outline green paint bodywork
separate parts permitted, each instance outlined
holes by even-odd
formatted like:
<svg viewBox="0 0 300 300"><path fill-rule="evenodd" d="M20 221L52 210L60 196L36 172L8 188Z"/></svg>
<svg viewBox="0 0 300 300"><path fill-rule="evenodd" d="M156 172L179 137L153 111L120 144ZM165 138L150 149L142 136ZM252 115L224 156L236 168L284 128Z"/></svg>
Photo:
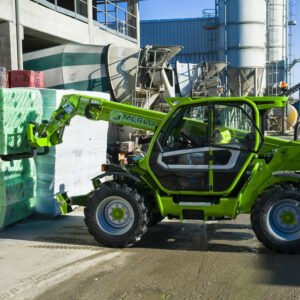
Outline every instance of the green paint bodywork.
<svg viewBox="0 0 300 300"><path fill-rule="evenodd" d="M68 206L69 208L68 201L67 202L68 198L68 197L66 193L64 193L56 195L57 202L60 208L62 214L67 214L68 212Z"/></svg>
<svg viewBox="0 0 300 300"><path fill-rule="evenodd" d="M227 190L219 192L212 190L203 192L195 191L173 191L165 189L157 179L150 167L149 159L155 143L159 136L161 130L177 108L184 106L210 102L227 103L244 102L250 105L255 113L255 125L260 129L260 112L275 107L284 107L288 99L283 97L252 97L242 98L238 97L224 98L169 98L165 100L171 107L169 114L138 108L125 103L118 103L96 98L78 95L63 96L60 106L53 114L48 124L42 124L38 126L37 133L34 133L35 125L27 125L28 142L34 147L50 147L61 143L65 126L70 124L71 119L75 116L79 115L95 121L102 120L122 125L126 125L154 132L152 140L146 156L137 161L136 165L130 165L126 166L129 172L136 174L141 178L147 190L151 192L152 196L157 201L154 210L159 210L162 216L172 215L183 219L183 210L203 210L205 221L210 217L224 217L235 218L238 213L250 213L255 200L263 193L279 182L293 182L298 183L300 179L289 177L272 176L272 172L283 171L295 171L300 170L300 143L296 141L288 141L271 137L264 137L264 143L260 148L260 133L256 130L254 150L260 150L255 153L251 153L234 180L232 184ZM219 198L219 203L208 206L204 203L190 206L183 206L173 201L174 195L215 196ZM240 131L229 128L220 127L220 133L223 140L221 144L228 143L232 134L238 135ZM66 212L64 206L66 197L58 195L57 199L62 205L62 211ZM209 184L213 186L213 171L210 167L209 174ZM102 183L97 179L92 181L95 189ZM80 204L84 204L90 194L81 198ZM241 183L241 177L246 174L248 178ZM214 161L210 160L208 164L212 165Z"/></svg>

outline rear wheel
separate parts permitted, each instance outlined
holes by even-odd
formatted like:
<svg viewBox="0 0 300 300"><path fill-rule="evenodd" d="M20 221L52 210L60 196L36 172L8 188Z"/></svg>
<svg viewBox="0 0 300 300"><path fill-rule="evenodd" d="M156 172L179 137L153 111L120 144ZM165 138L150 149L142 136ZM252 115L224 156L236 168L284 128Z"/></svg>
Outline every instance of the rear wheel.
<svg viewBox="0 0 300 300"><path fill-rule="evenodd" d="M292 185L285 185L276 187L258 199L253 208L251 216L252 227L258 238L265 246L276 251L286 253L300 253L300 190Z"/></svg>
<svg viewBox="0 0 300 300"><path fill-rule="evenodd" d="M147 226L148 221L147 212L143 197L133 188L125 184L121 184L114 182L108 182L101 185L99 189L96 190L88 201L85 211L85 222L89 231L95 238L98 241L104 245L112 247L126 247L131 246L137 242L147 230Z"/></svg>

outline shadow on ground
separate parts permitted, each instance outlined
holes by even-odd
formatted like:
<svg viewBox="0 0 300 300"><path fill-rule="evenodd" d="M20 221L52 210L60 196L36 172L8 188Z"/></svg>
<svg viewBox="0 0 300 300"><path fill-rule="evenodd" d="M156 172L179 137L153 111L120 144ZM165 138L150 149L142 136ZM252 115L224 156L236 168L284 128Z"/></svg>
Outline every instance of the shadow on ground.
<svg viewBox="0 0 300 300"><path fill-rule="evenodd" d="M7 240L21 240L35 242L30 244L33 247L38 247L42 248L44 243L44 248L54 247L52 248L67 247L99 247L99 245L88 232L84 222L84 217L79 215L68 215L66 216L59 216L51 219L47 218L36 217L30 218L15 225L6 228L5 231L0 233L0 239Z"/></svg>

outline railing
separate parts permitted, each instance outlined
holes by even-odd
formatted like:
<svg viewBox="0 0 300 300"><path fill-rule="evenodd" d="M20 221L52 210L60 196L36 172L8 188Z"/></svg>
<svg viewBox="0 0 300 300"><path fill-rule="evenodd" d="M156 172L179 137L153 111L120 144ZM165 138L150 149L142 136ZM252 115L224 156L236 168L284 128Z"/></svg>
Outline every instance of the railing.
<svg viewBox="0 0 300 300"><path fill-rule="evenodd" d="M93 12L96 12L96 20L101 24L122 34L130 37L136 39L137 37L137 29L136 24L137 22L136 15L132 14L126 9L122 7L117 5L113 2L108 0L104 0L102 1L96 1L99 3L95 6L93 6ZM94 18L95 21L95 15Z"/></svg>
<svg viewBox="0 0 300 300"><path fill-rule="evenodd" d="M135 14L130 13L127 9L117 5L115 3L108 0L101 0L99 1L93 1L93 8L92 6L93 14L93 18L94 24L100 28L137 43L137 18ZM88 23L88 7L87 0L75 0L71 1L55 0L30 0L36 3L42 5L55 11L66 15L81 21Z"/></svg>
<svg viewBox="0 0 300 300"><path fill-rule="evenodd" d="M202 9L202 14L203 18L215 18L216 16L216 9L204 9L203 11Z"/></svg>
<svg viewBox="0 0 300 300"><path fill-rule="evenodd" d="M202 17L204 20L204 26L202 26L206 29L217 29L218 24L216 14L216 9L204 9L202 12Z"/></svg>
<svg viewBox="0 0 300 300"><path fill-rule="evenodd" d="M39 4L51 9L55 11L66 15L82 21L87 22L87 16L88 18L87 9L87 0L75 0L71 1L53 0L30 0L32 1Z"/></svg>

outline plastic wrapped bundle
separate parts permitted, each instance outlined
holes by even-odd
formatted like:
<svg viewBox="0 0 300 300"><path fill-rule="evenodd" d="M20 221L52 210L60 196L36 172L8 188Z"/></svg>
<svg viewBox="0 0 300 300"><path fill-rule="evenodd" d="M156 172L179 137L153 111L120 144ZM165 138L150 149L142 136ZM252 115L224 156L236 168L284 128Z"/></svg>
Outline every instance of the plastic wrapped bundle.
<svg viewBox="0 0 300 300"><path fill-rule="evenodd" d="M31 215L34 209L36 197L36 187L37 181L35 163L33 159L24 159L20 160L16 160L7 162L1 162L0 165L0 228L4 228L6 226L23 219Z"/></svg>
<svg viewBox="0 0 300 300"><path fill-rule="evenodd" d="M5 155L28 152L30 151L30 147L27 142L26 129L26 124L33 122L41 123L42 117L41 95L40 91L36 89L16 88L8 89L4 88L0 90L0 155Z"/></svg>
<svg viewBox="0 0 300 300"><path fill-rule="evenodd" d="M14 70L16 71L11 71L9 72L10 76L10 87L28 87L39 88L43 88L44 86L43 72L37 72L29 70Z"/></svg>
<svg viewBox="0 0 300 300"><path fill-rule="evenodd" d="M44 75L44 83L46 88L61 89L74 89L80 91L85 90L103 92L109 92L109 79L106 72L106 46L73 44L66 44L36 51L24 54L24 69L28 70L43 71Z"/></svg>
<svg viewBox="0 0 300 300"><path fill-rule="evenodd" d="M50 149L50 153L46 156L39 157L36 159L38 178L36 212L49 215L55 215L60 213L55 200L55 194L61 192L67 191L70 196L73 196L86 194L92 190L92 186L91 179L101 173L101 164L106 162L107 139L108 123L103 121L92 121L80 116L76 116L71 122L70 126L66 126L62 144L56 146ZM43 101L43 119L49 120L53 112L60 104L62 96L68 94L79 94L92 96L100 98L110 99L109 94L97 92L92 92L68 90L46 90L41 90Z"/></svg>

